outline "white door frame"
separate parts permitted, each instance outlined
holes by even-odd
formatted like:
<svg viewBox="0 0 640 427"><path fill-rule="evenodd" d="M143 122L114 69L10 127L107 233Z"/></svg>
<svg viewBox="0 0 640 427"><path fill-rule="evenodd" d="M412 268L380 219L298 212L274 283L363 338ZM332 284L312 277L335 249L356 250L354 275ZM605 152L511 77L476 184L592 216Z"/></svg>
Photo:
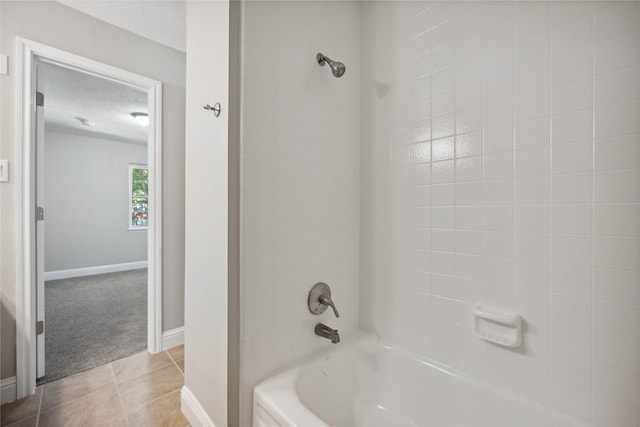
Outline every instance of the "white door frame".
<svg viewBox="0 0 640 427"><path fill-rule="evenodd" d="M35 61L40 60L117 82L145 91L148 96L149 122L148 141L149 197L148 260L148 351L155 353L162 350L162 181L162 83L158 81L73 54L26 39L17 38L16 53L16 174L16 354L17 361L16 374L17 398L23 398L35 392L36 380L36 345L35 324L36 318L35 267L35 205L33 197L35 181L34 157L35 95Z"/></svg>

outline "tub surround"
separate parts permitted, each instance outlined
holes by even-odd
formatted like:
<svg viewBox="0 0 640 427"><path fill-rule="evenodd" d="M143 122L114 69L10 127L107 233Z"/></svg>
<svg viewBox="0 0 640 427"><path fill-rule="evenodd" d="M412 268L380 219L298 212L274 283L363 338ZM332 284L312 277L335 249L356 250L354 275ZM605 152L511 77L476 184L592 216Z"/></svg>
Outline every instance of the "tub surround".
<svg viewBox="0 0 640 427"><path fill-rule="evenodd" d="M333 344L327 339L314 335L315 324L323 323L345 334L356 329L358 324L359 194L359 5L355 2L250 2L242 2L242 128L241 151L241 354L241 426L251 425L252 391L256 384L297 360ZM331 297L341 315L337 319L331 309L318 316L311 314L307 303L309 291L319 281L331 286ZM318 64L318 51L344 63L347 71L337 79L329 69Z"/></svg>
<svg viewBox="0 0 640 427"><path fill-rule="evenodd" d="M303 356L335 346L313 334L315 323L324 323L347 335L357 327L429 360L435 360L498 388L591 425L640 426L640 229L637 222L640 215L640 35L639 2L555 2L533 1L495 2L248 2L243 3L242 272L242 423L251 423L251 388ZM521 316L522 344L516 348L502 347L476 337L473 327L473 306L478 303L507 309ZM309 287L320 280L331 284L342 318L312 316L304 304ZM317 51L343 61L348 70L339 80L316 62Z"/></svg>
<svg viewBox="0 0 640 427"><path fill-rule="evenodd" d="M380 426L411 427L415 425L449 427L457 426L498 427L580 426L589 427L586 423L473 377L465 373L401 348L383 343L373 336L357 333L350 337L344 344L332 351L324 351L314 359L259 384L254 391L253 427L311 427L348 426L357 427Z"/></svg>

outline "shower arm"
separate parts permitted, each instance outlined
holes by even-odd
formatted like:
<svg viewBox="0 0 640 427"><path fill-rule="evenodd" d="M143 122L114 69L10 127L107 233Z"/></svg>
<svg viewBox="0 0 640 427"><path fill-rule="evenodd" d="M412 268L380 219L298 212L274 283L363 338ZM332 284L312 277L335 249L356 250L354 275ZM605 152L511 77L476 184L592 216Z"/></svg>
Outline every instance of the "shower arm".
<svg viewBox="0 0 640 427"><path fill-rule="evenodd" d="M331 63L332 61L332 60L321 53L318 53L317 56L317 60L320 66L324 66L326 62L327 63Z"/></svg>

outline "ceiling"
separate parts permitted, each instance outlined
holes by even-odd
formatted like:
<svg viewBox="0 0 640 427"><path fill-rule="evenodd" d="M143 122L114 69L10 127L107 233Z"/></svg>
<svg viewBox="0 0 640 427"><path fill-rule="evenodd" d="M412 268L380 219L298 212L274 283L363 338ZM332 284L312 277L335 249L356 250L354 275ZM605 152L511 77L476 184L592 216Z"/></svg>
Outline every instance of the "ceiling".
<svg viewBox="0 0 640 427"><path fill-rule="evenodd" d="M62 0L58 0L60 3L101 20L180 51L186 52L186 8L184 0Z"/></svg>
<svg viewBox="0 0 640 427"><path fill-rule="evenodd" d="M123 141L143 144L147 143L147 128L138 123L130 114L134 112L148 113L146 93L128 86L105 79L51 64L39 64L45 95L45 124L48 129L55 129L106 137ZM78 118L92 122L93 126L85 126Z"/></svg>

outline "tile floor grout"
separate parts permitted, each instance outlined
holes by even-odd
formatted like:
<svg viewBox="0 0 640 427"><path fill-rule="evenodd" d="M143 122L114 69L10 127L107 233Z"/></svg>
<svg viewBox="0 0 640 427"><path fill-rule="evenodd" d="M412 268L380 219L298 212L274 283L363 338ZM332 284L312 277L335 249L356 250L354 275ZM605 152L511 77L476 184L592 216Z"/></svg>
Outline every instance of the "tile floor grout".
<svg viewBox="0 0 640 427"><path fill-rule="evenodd" d="M176 392L180 396L181 387L184 383L184 373L178 362L184 363L184 358L178 358L170 353L170 349L154 354L144 352L111 362L101 366L109 369L109 375L101 380L88 370L48 383L38 386L36 390L40 389L37 404L28 409L16 419L11 419L11 411L7 416L7 424L19 423L21 425L38 425L42 422L50 422L55 419L73 414L73 408L80 404L80 400L91 395L95 395L102 390L108 389L111 383L115 388L115 392L121 414L124 418L124 425L130 427L134 425L134 420L157 418L168 417L173 420L188 425L186 420L180 410L179 397L169 397ZM147 395L129 409L124 403L121 386L125 384L135 390L136 381L142 381L141 384L150 381L151 391L144 391ZM67 401L63 399L43 410L45 394L57 381L62 381L68 378L85 374L85 378L77 377L79 382L59 383L50 391L65 392L70 387ZM181 382L174 382L176 388L166 391L166 385L161 377L149 375L171 366L179 372L179 377L174 377L174 381L181 377ZM121 378L125 378L133 372L135 376L119 383L116 373L116 364L121 361L118 370ZM166 392L154 397L153 391L156 380L161 388L155 388L156 392ZM168 407L161 404L154 408L154 404L168 398ZM19 413L21 405L15 405L10 409ZM78 385L85 388L81 393L76 392ZM83 414L91 419L91 412ZM23 400L28 404L29 396ZM53 422L53 427L64 424L57 424ZM180 351L179 346L172 348ZM163 361L168 363L162 365ZM98 408L102 407L98 403Z"/></svg>
<svg viewBox="0 0 640 427"><path fill-rule="evenodd" d="M116 391L116 392L120 406L120 408L123 413L125 418L125 422L126 426L130 426L130 423L128 414L125 410L121 394L119 389L119 385L116 379L115 372L113 368L113 362L112 362L110 363L109 363L111 374L112 372L112 378L115 385Z"/></svg>
<svg viewBox="0 0 640 427"><path fill-rule="evenodd" d="M38 426L40 421L40 417L42 404L43 400L44 392L44 384L41 391L38 405L38 411L36 417L36 426Z"/></svg>

